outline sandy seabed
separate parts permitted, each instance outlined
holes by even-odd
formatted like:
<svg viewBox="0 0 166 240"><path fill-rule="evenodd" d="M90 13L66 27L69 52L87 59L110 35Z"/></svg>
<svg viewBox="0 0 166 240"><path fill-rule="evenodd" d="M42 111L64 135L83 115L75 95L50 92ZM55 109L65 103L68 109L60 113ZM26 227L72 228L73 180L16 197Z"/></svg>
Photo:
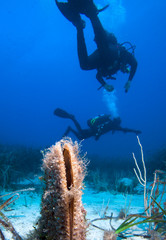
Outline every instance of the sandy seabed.
<svg viewBox="0 0 166 240"><path fill-rule="evenodd" d="M143 196L135 194L136 195L129 195L119 194L107 192L100 192L96 193L93 189L86 187L84 191L83 197L83 201L84 207L87 213L86 218L88 222L94 219L99 218L104 216L105 209L108 205L106 215L110 217L112 212L114 217L118 216L121 209L126 209L128 212L128 214L136 213L140 213L144 211L143 200ZM10 205L8 211L3 211L13 225L16 230L23 239L26 239L27 234L35 228L37 221L40 216L41 193L37 193L36 191L29 191L25 192L19 193L20 197L14 203ZM87 232L87 240L103 240L103 231L96 228L92 226L89 226ZM96 225L106 230L111 230L109 220L102 220L95 222ZM113 219L111 223L115 230L124 220L117 220ZM130 232L134 231L134 233L139 234L143 234L143 229L136 225ZM7 240L11 240L13 239L11 234L3 229L2 230ZM143 238L139 237L131 237L127 239L135 239L139 240ZM4 191L1 195L5 194ZM145 224L145 229L147 226Z"/></svg>

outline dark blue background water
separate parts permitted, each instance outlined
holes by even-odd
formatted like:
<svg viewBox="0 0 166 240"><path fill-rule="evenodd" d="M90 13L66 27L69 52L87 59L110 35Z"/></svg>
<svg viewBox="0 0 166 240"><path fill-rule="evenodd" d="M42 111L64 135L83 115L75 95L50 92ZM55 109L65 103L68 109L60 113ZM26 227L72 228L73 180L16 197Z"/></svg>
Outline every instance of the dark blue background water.
<svg viewBox="0 0 166 240"><path fill-rule="evenodd" d="M52 114L56 107L60 107L74 114L83 127L87 127L86 120L102 113L109 113L108 107L103 100L103 90L97 91L99 84L95 78L96 71L82 71L79 66L76 45L76 28L63 17L56 7L54 0L27 0L9 0L1 2L0 15L0 77L1 81L0 90L0 143L21 144L40 147L50 146L60 139L67 126L72 123L68 120L56 117ZM122 126L143 130L140 139L146 151L152 151L165 145L166 141L166 113L165 109L166 97L166 67L165 63L166 47L166 18L165 14L166 0L155 1L131 0L113 1L111 7L99 15L105 28L115 33L119 42L130 41L137 46L135 54L138 62L138 69L132 83L131 88L128 93L124 93L124 85L128 77L119 73L117 77L117 81L113 82L116 89L118 111L122 120ZM123 156L131 157L131 152L139 150L135 134L109 133L100 138L97 142L92 138L82 142L83 150L89 153L107 156ZM85 33L88 50L90 54L95 48L93 32L90 24L87 20ZM98 0L98 4L104 5L107 1Z"/></svg>

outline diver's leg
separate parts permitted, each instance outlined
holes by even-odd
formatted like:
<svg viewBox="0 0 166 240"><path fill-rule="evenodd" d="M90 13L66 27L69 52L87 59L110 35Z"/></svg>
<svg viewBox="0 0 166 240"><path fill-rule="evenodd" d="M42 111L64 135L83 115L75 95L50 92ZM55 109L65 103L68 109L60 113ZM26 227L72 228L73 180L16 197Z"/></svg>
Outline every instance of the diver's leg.
<svg viewBox="0 0 166 240"><path fill-rule="evenodd" d="M98 50L103 54L104 52L104 55L108 53L109 44L107 38L107 34L102 25L100 21L98 16L94 14L93 16L92 14L89 18L91 22L93 29L95 37L95 41L97 45Z"/></svg>
<svg viewBox="0 0 166 240"><path fill-rule="evenodd" d="M79 61L81 69L85 70L89 70L96 69L98 67L99 57L99 53L100 52L96 51L89 56L88 57L87 49L84 36L83 29L84 28L78 27L77 28L77 49Z"/></svg>
<svg viewBox="0 0 166 240"><path fill-rule="evenodd" d="M98 14L100 10L98 10L92 0L68 0L68 2L66 3L55 0L56 4L58 8L65 17L70 21L77 27L77 25L81 25L84 26L84 23L80 24L82 21L80 15L80 13L85 14L90 20L92 24L94 30L95 38L97 45L99 50L106 46L108 44L107 41L106 33L97 15Z"/></svg>
<svg viewBox="0 0 166 240"><path fill-rule="evenodd" d="M102 25L98 17L98 11L95 5L92 0L84 0L82 4L82 9L80 11L81 13L86 15L90 20L92 24L95 36L95 39L98 49L104 51L102 50L108 51L108 47L107 34Z"/></svg>
<svg viewBox="0 0 166 240"><path fill-rule="evenodd" d="M69 125L68 127L65 132L64 131L63 137L68 136L69 132L70 134L71 128Z"/></svg>
<svg viewBox="0 0 166 240"><path fill-rule="evenodd" d="M82 131L82 129L78 121L76 120L74 115L71 116L73 117L69 118L72 120L76 127L79 133L80 132Z"/></svg>
<svg viewBox="0 0 166 240"><path fill-rule="evenodd" d="M76 131L72 128L69 126L63 136L66 136L70 133L68 132L72 132L79 140L81 140L91 137L95 135L91 129L82 129L79 123L75 118L74 115L71 115L70 119L72 120L76 127L78 131Z"/></svg>
<svg viewBox="0 0 166 240"><path fill-rule="evenodd" d="M83 139L82 135L78 132L77 132L72 128L69 126L65 132L63 136L63 137L68 136L68 135L71 131L79 140L81 140Z"/></svg>
<svg viewBox="0 0 166 240"><path fill-rule="evenodd" d="M83 30L82 28L77 28L77 51L80 65L81 69L86 70L90 70L89 64L88 62L88 58L87 47L86 47L84 35Z"/></svg>

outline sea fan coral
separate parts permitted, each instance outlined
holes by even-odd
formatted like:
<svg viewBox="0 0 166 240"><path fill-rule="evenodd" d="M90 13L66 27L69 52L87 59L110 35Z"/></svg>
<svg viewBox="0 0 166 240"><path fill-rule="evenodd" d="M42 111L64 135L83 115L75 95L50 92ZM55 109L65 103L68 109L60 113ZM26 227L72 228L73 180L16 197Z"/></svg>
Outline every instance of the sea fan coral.
<svg viewBox="0 0 166 240"><path fill-rule="evenodd" d="M73 143L70 139L64 139L58 142L50 148L49 148L44 157L43 162L43 169L45 173L44 179L46 185L42 200L41 218L39 219L37 233L35 239L39 239L56 240L85 240L86 236L86 230L85 211L82 204L82 193L83 181L85 174L85 165L83 160L79 156L79 148L77 142Z"/></svg>

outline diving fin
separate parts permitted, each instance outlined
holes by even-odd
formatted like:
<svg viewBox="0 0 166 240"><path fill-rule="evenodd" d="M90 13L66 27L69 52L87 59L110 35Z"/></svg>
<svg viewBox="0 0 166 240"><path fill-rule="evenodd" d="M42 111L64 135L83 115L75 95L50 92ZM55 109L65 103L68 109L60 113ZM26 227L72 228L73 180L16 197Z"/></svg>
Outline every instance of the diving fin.
<svg viewBox="0 0 166 240"><path fill-rule="evenodd" d="M94 0L81 0L79 1L79 5L78 9L79 13L86 15L89 19L90 18L95 15L97 15L101 12L108 8L109 6L109 4L108 4L105 6L99 9L96 6L93 1Z"/></svg>
<svg viewBox="0 0 166 240"><path fill-rule="evenodd" d="M78 11L73 7L72 6L72 5L67 2L59 2L56 0L55 1L57 6L60 11L65 18L69 20L69 21L73 23L73 25L77 27L78 25L82 27L83 29L85 26L85 22L82 20L80 15Z"/></svg>
<svg viewBox="0 0 166 240"><path fill-rule="evenodd" d="M85 27L84 24L85 24L83 20L81 19L80 14L81 13L86 15L86 12L90 14L92 12L96 13L97 15L101 12L108 8L109 6L109 4L108 4L102 8L101 9L97 9L97 8L93 2L92 0L83 1L76 4L77 3L73 3L72 5L72 1L68 2L60 2L57 0L55 0L55 2L58 8L65 18L69 20L71 22L76 26L82 22L83 28Z"/></svg>
<svg viewBox="0 0 166 240"><path fill-rule="evenodd" d="M55 115L62 118L70 118L74 115L72 115L68 113L64 110L60 108L56 108L54 111L54 115Z"/></svg>

